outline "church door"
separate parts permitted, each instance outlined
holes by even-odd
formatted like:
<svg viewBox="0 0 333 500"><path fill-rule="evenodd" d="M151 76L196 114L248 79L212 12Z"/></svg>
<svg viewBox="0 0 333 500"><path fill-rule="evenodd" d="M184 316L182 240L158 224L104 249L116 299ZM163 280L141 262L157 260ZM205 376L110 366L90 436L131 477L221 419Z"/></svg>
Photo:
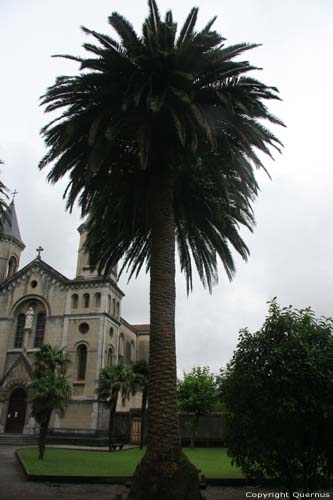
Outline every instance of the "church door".
<svg viewBox="0 0 333 500"><path fill-rule="evenodd" d="M7 414L6 431L8 433L22 433L25 421L26 412L27 406L27 395L25 391L21 388L17 388L12 392L9 403L8 408Z"/></svg>

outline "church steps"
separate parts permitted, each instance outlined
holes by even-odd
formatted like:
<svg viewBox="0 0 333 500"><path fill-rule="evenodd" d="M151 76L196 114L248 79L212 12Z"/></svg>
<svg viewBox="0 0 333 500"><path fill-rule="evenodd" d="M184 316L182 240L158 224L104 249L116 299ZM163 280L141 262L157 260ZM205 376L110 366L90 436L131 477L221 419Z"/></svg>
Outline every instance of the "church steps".
<svg viewBox="0 0 333 500"><path fill-rule="evenodd" d="M3 433L5 434L0 434L0 446L26 446L33 445L37 444L37 436L26 435L18 434L11 434Z"/></svg>

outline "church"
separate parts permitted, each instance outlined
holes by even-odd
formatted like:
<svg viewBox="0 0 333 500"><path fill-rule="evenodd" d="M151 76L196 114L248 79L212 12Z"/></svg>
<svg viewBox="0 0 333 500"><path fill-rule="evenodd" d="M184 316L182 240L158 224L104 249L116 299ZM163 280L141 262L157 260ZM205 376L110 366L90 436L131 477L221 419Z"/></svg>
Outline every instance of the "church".
<svg viewBox="0 0 333 500"><path fill-rule="evenodd" d="M0 238L0 433L11 433L34 434L38 432L37 424L31 416L27 393L27 387L30 381L34 354L44 343L65 348L71 359L68 375L73 387L72 397L63 417L54 413L49 427L53 432L92 434L107 429L108 423L104 406L96 397L97 382L101 369L119 363L130 364L140 359L148 359L149 345L149 325L131 325L121 316L122 302L124 294L117 284L117 267L107 276L102 276L90 268L88 256L84 249L86 231L83 223L78 229L80 236L75 279L69 279L44 261L41 256L42 248L38 247L36 258L20 269L20 257L25 247L20 232L14 200L8 208ZM131 412L140 409L142 399L138 395L131 398L124 407L118 402L117 412Z"/></svg>

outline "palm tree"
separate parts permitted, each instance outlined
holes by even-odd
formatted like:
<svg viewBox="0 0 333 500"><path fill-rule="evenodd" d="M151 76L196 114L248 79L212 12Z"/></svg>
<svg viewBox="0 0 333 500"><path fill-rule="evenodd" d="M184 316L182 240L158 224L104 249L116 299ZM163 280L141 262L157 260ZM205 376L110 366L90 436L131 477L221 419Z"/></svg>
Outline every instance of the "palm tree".
<svg viewBox="0 0 333 500"><path fill-rule="evenodd" d="M144 360L139 360L134 363L132 368L135 376L135 382L142 392L141 409L141 418L140 441L140 449L143 448L145 432L146 411L148 396L149 369L148 363Z"/></svg>
<svg viewBox="0 0 333 500"><path fill-rule="evenodd" d="M39 452L39 459L43 460L45 449L46 441L50 419L53 411L56 410L62 415L66 407L71 396L72 388L68 380L66 375L70 362L69 357L62 347L62 349L48 345L44 345L35 354L35 359L33 367L32 381L29 386L29 399L32 405L31 413L40 427L38 444Z"/></svg>
<svg viewBox="0 0 333 500"><path fill-rule="evenodd" d="M99 400L103 401L109 408L109 451L112 452L112 445L117 404L119 393L121 396L123 407L126 401L135 393L135 384L134 375L131 367L121 364L102 369L99 376L98 387L97 391Z"/></svg>
<svg viewBox="0 0 333 500"><path fill-rule="evenodd" d="M257 45L242 43L226 47L223 37L212 29L215 17L200 31L194 31L199 9L193 8L179 33L170 10L162 20L155 0L149 0L149 14L143 26L142 35L138 36L129 22L115 12L108 19L119 38L119 42L107 35L83 28L96 42L83 44L91 57L62 56L80 62L80 73L75 76L60 76L41 98L47 112L57 111L59 115L41 130L48 150L39 167L53 163L47 178L54 183L67 174L70 180L65 193L69 210L77 199L84 217L89 214L87 248L93 265L98 265L100 272L108 272L121 257L133 276L145 265L150 274L150 343L149 426L146 452L136 471L129 499L200 499L198 473L182 453L177 417L175 331L175 247L177 243L181 267L186 276L188 290L192 289L192 267L194 262L202 281L210 290L217 279L218 256L230 279L235 271L230 245L246 260L249 252L238 231L241 225L253 230L254 220L251 204L259 191L253 169L264 168L260 153L271 155L271 148L279 150L280 142L263 124L263 120L282 125L268 110L265 101L279 99L277 90L247 75L254 67L244 60L234 59Z"/></svg>

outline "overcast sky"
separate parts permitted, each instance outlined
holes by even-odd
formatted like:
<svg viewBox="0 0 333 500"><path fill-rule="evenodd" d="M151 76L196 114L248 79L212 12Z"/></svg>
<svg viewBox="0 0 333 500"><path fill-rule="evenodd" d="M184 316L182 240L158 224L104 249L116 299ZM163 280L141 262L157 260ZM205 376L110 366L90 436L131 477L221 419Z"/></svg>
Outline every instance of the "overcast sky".
<svg viewBox="0 0 333 500"><path fill-rule="evenodd" d="M267 309L266 302L276 295L281 305L312 306L319 315L333 315L333 244L332 221L333 208L332 129L332 103L333 81L332 58L333 36L333 2L329 0L225 0L200 0L199 27L218 14L216 29L228 39L227 43L248 42L263 43L262 47L247 53L250 61L264 70L258 75L265 83L279 87L283 102L270 107L288 126L283 130L275 130L285 145L284 153L265 163L270 172L272 181L261 173L258 177L262 191L254 206L257 224L254 235L243 233L252 254L246 264L236 257L237 273L231 284L221 270L219 284L210 296L197 280L194 291L187 299L184 279L177 273L177 351L179 372L200 365L209 365L215 372L229 360L236 346L239 329L246 326L253 330L258 329L264 320ZM146 0L97 0L93 2L86 0L1 0L0 5L1 76L0 81L0 157L6 164L1 170L1 178L10 189L18 191L16 204L21 232L26 248L22 256L21 267L35 258L37 246L42 245L45 250L42 256L45 261L68 277L74 277L78 243L79 212L66 213L62 194L66 183L51 187L45 180L46 172L39 172L37 166L45 150L38 131L49 119L38 105L38 99L59 75L76 73L77 65L69 61L50 58L55 53L82 54L81 45L87 38L80 30L80 24L101 32L110 32L107 17L115 10L129 19L139 31L147 11ZM149 323L148 292L148 277L143 275L136 281L128 283L122 277L120 284L125 293L122 314L130 323ZM193 5L193 0L159 0L161 13L170 8L180 25Z"/></svg>

